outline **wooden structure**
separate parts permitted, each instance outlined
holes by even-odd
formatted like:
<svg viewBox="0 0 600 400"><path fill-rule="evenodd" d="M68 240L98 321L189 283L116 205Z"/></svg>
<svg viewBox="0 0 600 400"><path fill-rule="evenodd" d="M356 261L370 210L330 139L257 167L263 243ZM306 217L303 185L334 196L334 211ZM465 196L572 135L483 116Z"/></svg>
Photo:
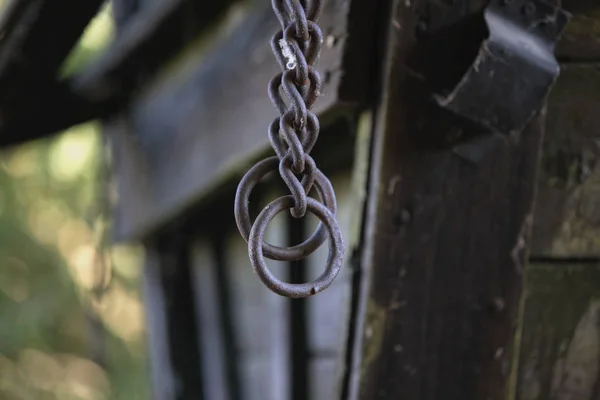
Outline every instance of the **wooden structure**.
<svg viewBox="0 0 600 400"><path fill-rule="evenodd" d="M600 118L597 112L600 100L600 7L595 0L564 0L561 5L574 15L555 51L563 70L548 100L522 132L514 134L483 133L429 101L440 64L452 71L470 56L453 50L422 61L419 50L433 42L455 49L445 29L461 21L479 17L487 2L479 0L327 0L320 24L326 40L318 67L324 78L323 98L317 103L323 129L314 156L338 192L338 217L347 242L346 267L332 288L307 300L289 300L273 295L252 275L245 242L237 234L232 214L235 185L250 165L268 150L267 127L275 113L266 94L267 81L278 71L268 43L277 25L268 1L112 0L119 33L110 49L92 66L69 81L57 81L55 71L101 2L69 1L69 14L55 2L16 0L0 26L0 86L7 88L0 93L0 144L5 145L43 136L91 118L103 118L111 144L119 198L115 208L116 239L144 241L147 251L144 281L155 399L264 400L394 399L495 400L593 400L600 394ZM273 244L296 243L315 227L313 222L277 219L268 233ZM304 282L318 272L327 254L320 251L304 262L271 266L281 277ZM265 183L256 197L257 208L281 188L275 180ZM68 28L48 36L49 26L63 20Z"/></svg>

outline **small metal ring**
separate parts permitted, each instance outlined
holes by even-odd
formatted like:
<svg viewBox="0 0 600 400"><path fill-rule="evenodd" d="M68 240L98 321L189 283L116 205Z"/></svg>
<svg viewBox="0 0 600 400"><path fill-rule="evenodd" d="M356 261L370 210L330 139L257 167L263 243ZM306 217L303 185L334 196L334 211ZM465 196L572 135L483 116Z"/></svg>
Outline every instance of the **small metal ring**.
<svg viewBox="0 0 600 400"><path fill-rule="evenodd" d="M308 20L317 23L323 6L323 0L312 0L310 3L310 8L307 12L307 16Z"/></svg>
<svg viewBox="0 0 600 400"><path fill-rule="evenodd" d="M305 170L304 170L301 182L291 169L293 157L288 153L280 160L279 169L280 175L288 188L292 196L295 200L295 205L290 211L292 216L297 219L302 218L306 214L308 193L310 192L315 180L316 164L310 155L305 154Z"/></svg>
<svg viewBox="0 0 600 400"><path fill-rule="evenodd" d="M291 21L289 15L288 17L288 12L285 7L285 3L284 0L272 0L272 7L282 27L283 28L287 26L290 22Z"/></svg>
<svg viewBox="0 0 600 400"><path fill-rule="evenodd" d="M281 95L280 89L281 85L281 81L284 73L280 73L270 80L268 87L268 91L269 97L272 103L278 111L280 115L282 115L287 112L288 108L287 104L286 104Z"/></svg>
<svg viewBox="0 0 600 400"><path fill-rule="evenodd" d="M322 45L324 39L322 31L318 25L313 22L309 22L309 30L311 33L311 38L306 47L305 55L307 63L312 66L316 60L319 56L321 51Z"/></svg>
<svg viewBox="0 0 600 400"><path fill-rule="evenodd" d="M272 51L278 63L283 71L287 70L286 66L287 62L286 58L284 57L280 47L280 41L283 37L283 32L284 31L280 30L273 35L270 43Z"/></svg>
<svg viewBox="0 0 600 400"><path fill-rule="evenodd" d="M322 204L311 198L308 201L308 210L320 219L322 224L327 228L329 235L329 253L325 270L317 280L308 283L294 284L284 282L276 278L268 268L263 258L264 236L267 227L274 217L282 211L288 209L294 205L294 198L290 196L284 196L273 201L258 215L250 234L248 244L250 258L254 271L265 285L276 294L292 298L302 298L314 295L326 289L334 281L342 267L344 252L344 244L342 234L333 214Z"/></svg>
<svg viewBox="0 0 600 400"><path fill-rule="evenodd" d="M311 152L318 139L320 131L320 127L318 119L312 112L308 112L307 123L305 128L299 133L300 137L300 141L305 153L307 154ZM280 134L280 118L276 118L269 126L268 135L270 143L275 152L280 159L284 157L289 152Z"/></svg>
<svg viewBox="0 0 600 400"><path fill-rule="evenodd" d="M289 42L294 47L295 51L301 51L302 57L298 54L297 55L302 63L302 73L299 73L299 82L302 82L302 78L307 78L307 65L313 65L320 52L323 40L323 33L319 26L314 22L308 20L308 31L310 35L308 42L304 45L305 49L300 48L300 45L297 40L296 27L294 24L290 24L284 29L283 38Z"/></svg>
<svg viewBox="0 0 600 400"><path fill-rule="evenodd" d="M298 39L305 41L309 39L308 24L306 12L300 1L296 0L287 0L287 4L292 16L290 23L294 23L295 29Z"/></svg>
<svg viewBox="0 0 600 400"><path fill-rule="evenodd" d="M293 71L289 70L283 74L281 82L282 87L290 100L290 103L295 113L295 117L294 122L297 128L306 125L307 109L307 105L303 96L296 84ZM314 85L317 85L321 82L315 82ZM308 83L311 83L309 79Z"/></svg>
<svg viewBox="0 0 600 400"><path fill-rule="evenodd" d="M239 183L236 193L234 204L234 213L237 226L240 233L245 240L248 241L252 226L249 209L249 198L251 193L254 188L262 179L266 175L271 172L277 171L280 162L277 157L270 157L255 164L246 174ZM263 247L264 256L272 260L295 261L305 258L314 252L323 244L326 239L326 233L321 223L316 230L307 240L300 244L292 247L283 247L277 246L264 242ZM318 168L315 172L315 179L314 186L320 199L330 212L335 215L337 211L337 205L334 191L331 183L323 173Z"/></svg>
<svg viewBox="0 0 600 400"><path fill-rule="evenodd" d="M291 153L293 161L292 168L296 174L302 173L305 168L305 160L304 158L305 154L304 147L294 127L294 120L295 114L293 110L290 110L283 115L280 119L280 131L288 146L288 153Z"/></svg>
<svg viewBox="0 0 600 400"><path fill-rule="evenodd" d="M309 66L308 70L309 72L309 78L310 84L306 87L302 88L304 89L303 97L307 110L310 110L314 104L321 94L322 86L322 81L320 76L316 69L312 66Z"/></svg>

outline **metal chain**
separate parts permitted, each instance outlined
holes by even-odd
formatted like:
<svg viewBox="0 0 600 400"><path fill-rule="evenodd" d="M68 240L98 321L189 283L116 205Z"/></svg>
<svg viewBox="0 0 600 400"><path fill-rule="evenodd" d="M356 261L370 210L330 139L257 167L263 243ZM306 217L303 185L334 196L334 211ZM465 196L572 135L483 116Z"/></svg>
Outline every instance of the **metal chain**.
<svg viewBox="0 0 600 400"><path fill-rule="evenodd" d="M335 217L337 207L335 195L330 181L317 167L310 153L318 138L320 128L318 118L311 110L320 95L322 86L320 75L313 65L320 53L323 37L317 22L323 6L323 0L272 0L272 7L282 27L272 38L271 47L282 71L270 81L268 89L269 97L281 115L270 124L268 135L276 156L260 161L248 171L239 184L236 194L234 211L237 225L241 234L248 243L250 259L255 272L266 286L279 295L295 298L307 297L323 291L331 284L341 269L344 252L343 238ZM264 241L264 234L268 225L275 216L288 208L294 218L303 218L308 210L318 217L321 222L311 237L301 244L290 247L274 246ZM283 261L296 261L307 257L322 245L329 237L329 254L325 271L313 282L298 284L287 283L278 279L268 270L263 257ZM249 197L253 189L265 175L277 169L291 194L277 199L267 205L252 224L249 212ZM308 196L314 186L321 202ZM281 87L289 100L289 106L282 97Z"/></svg>

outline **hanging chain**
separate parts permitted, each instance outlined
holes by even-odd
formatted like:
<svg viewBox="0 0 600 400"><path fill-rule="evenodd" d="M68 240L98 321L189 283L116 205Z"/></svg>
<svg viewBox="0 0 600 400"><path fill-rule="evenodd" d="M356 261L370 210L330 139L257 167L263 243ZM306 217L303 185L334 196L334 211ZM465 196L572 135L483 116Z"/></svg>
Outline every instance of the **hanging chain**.
<svg viewBox="0 0 600 400"><path fill-rule="evenodd" d="M272 7L283 28L272 37L271 46L282 71L270 81L268 89L270 99L281 115L271 123L268 132L269 139L276 155L259 162L250 169L240 182L236 195L234 212L239 231L248 243L250 259L255 272L266 286L279 295L295 298L307 297L323 291L331 284L341 269L344 251L343 238L335 217L337 205L335 195L331 183L317 167L310 153L318 138L320 128L317 116L310 111L320 95L322 84L320 75L313 65L320 53L323 37L317 22L324 0L272 0ZM301 244L291 247L274 246L264 241L265 230L273 218L281 212L289 209L293 218L303 218L308 210L322 221L311 237ZM290 284L277 279L266 266L264 257L274 260L294 261L306 258L322 245L329 237L329 254L325 271L313 282L298 284ZM249 197L253 189L265 175L276 169L292 194L278 198L265 207L252 224L249 212ZM320 201L308 196L314 186ZM281 87L289 100L289 106L282 97Z"/></svg>

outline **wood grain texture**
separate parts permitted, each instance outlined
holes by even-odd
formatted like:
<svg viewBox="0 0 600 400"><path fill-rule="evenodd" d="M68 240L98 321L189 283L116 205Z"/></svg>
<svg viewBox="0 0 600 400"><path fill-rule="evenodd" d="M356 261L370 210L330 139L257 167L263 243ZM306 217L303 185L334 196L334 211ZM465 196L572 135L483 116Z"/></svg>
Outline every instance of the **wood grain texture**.
<svg viewBox="0 0 600 400"><path fill-rule="evenodd" d="M116 235L118 239L135 238L148 233L175 216L180 215L200 198L211 192L216 182L249 167L250 160L268 149L267 127L277 113L267 97L267 83L279 70L270 49L269 42L278 25L271 9L263 6L252 10L234 31L214 44L213 50L201 55L193 52L181 68L174 68L166 79L148 88L144 96L133 104L129 118L130 131L128 136L114 135L113 148L120 154L135 154L136 163L116 158L119 165L127 165L128 171L118 170L120 199L116 212ZM368 29L373 20L349 26L351 11L349 2L342 0L327 1L319 24L327 38L318 65L324 81L323 95L316 104L316 113L323 114L365 101L371 40ZM364 3L358 9L369 8Z"/></svg>
<svg viewBox="0 0 600 400"><path fill-rule="evenodd" d="M534 264L529 267L527 274L527 293L523 320L517 400L596 400L600 394L600 264Z"/></svg>
<svg viewBox="0 0 600 400"><path fill-rule="evenodd" d="M220 20L233 1L222 1L200 2L188 0L167 0L156 2L124 0L119 2L115 10L115 16L119 29L119 34L108 50L91 65L76 75L72 80L72 85L76 92L95 102L115 106L129 99L133 92L144 84L187 45L194 40L212 24Z"/></svg>
<svg viewBox="0 0 600 400"><path fill-rule="evenodd" d="M236 365L240 376L240 395L243 400L284 400L290 398L290 369L289 352L290 346L288 329L289 325L289 308L286 299L275 295L266 288L252 270L248 257L248 245L236 232L228 238L225 250L227 271L235 344ZM265 240L280 246L285 236L285 225L279 220L273 222L268 229ZM283 280L287 275L287 271L281 263L269 262L269 266L275 275Z"/></svg>
<svg viewBox="0 0 600 400"><path fill-rule="evenodd" d="M562 66L562 72L548 101L547 124L538 188L538 199L534 221L532 255L543 257L600 257L600 172L600 77L600 64L568 64Z"/></svg>
<svg viewBox="0 0 600 400"><path fill-rule="evenodd" d="M566 10L573 14L573 17L565 30L564 34L556 49L556 53L560 60L577 62L590 61L600 61L600 4L595 0L562 0L562 7Z"/></svg>
<svg viewBox="0 0 600 400"><path fill-rule="evenodd" d="M168 317L166 313L165 294L161 284L160 271L161 267L160 256L153 248L147 248L143 274L143 287L144 305L149 353L151 382L153 399L160 399L171 400L176 398L176 375L170 357L167 322Z"/></svg>
<svg viewBox="0 0 600 400"><path fill-rule="evenodd" d="M308 337L309 371L311 386L310 399L332 399L339 398L345 367L345 354L348 337L349 321L351 301L352 275L351 255L352 251L351 241L353 220L359 218L361 209L357 209L356 194L353 189L350 171L331 176L331 181L336 191L338 210L336 216L346 244L346 251L344 259L344 265L335 282L325 291L318 296L306 298ZM328 253L328 247L324 245L307 259L306 266L308 273L308 280L314 280L322 273L327 261ZM308 226L308 232L313 232L317 225L316 218L310 218Z"/></svg>
<svg viewBox="0 0 600 400"><path fill-rule="evenodd" d="M227 346L224 320L225 316L221 311L219 286L217 275L217 269L223 267L219 263L213 241L207 238L199 238L194 244L192 250L192 260L193 264L192 273L196 310L196 319L198 327L199 344L201 351L201 366L203 385L203 394L205 399L218 400L228 400L232 399L227 368Z"/></svg>
<svg viewBox="0 0 600 400"><path fill-rule="evenodd" d="M392 398L466 400L505 400L511 389L512 360L532 214L534 189L542 135L542 117L537 116L520 135L496 135L486 134L457 120L432 104L417 71L406 69L422 31L421 12L434 2L423 1L393 1L391 5L382 99L376 124L363 263L368 276L361 384L359 398L372 400ZM464 13L477 8L476 2L453 2ZM456 58L444 59L444 65L464 62L456 53Z"/></svg>
<svg viewBox="0 0 600 400"><path fill-rule="evenodd" d="M147 256L144 271L144 297L149 336L150 358L152 369L153 394L155 399L165 400L204 399L200 363L201 357L197 329L196 310L191 279L191 258L189 242L176 234L165 238L149 240L145 245Z"/></svg>

